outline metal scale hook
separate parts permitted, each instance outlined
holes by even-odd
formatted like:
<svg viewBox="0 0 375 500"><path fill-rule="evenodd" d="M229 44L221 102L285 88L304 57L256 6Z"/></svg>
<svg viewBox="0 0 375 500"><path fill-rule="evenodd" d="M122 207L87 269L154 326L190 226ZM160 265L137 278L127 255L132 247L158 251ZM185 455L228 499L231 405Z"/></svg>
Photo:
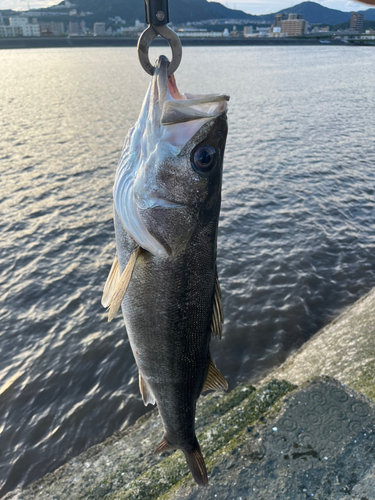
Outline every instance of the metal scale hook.
<svg viewBox="0 0 375 500"><path fill-rule="evenodd" d="M167 26L169 22L169 13L168 0L145 0L146 12L146 21L149 26L142 34L139 39L137 49L140 62L145 71L152 76L154 73L155 67L149 62L149 48L153 40L159 35L167 41L172 51L172 60L169 65L167 71L168 77L176 71L180 64L182 56L182 48L180 40L178 36L172 29Z"/></svg>

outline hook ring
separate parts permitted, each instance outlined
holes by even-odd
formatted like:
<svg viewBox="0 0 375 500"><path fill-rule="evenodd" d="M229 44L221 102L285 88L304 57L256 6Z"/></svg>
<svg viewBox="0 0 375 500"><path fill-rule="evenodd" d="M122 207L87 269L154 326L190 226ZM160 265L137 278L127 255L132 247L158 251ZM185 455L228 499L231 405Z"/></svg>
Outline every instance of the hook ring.
<svg viewBox="0 0 375 500"><path fill-rule="evenodd" d="M149 48L153 40L159 35L167 41L172 51L172 60L169 65L167 71L167 75L170 76L176 71L180 64L182 57L182 48L180 40L177 34L170 28L166 25L150 25L142 34L138 42L137 51L138 49L138 56L141 64L145 71L152 76L154 74L155 68L149 61Z"/></svg>

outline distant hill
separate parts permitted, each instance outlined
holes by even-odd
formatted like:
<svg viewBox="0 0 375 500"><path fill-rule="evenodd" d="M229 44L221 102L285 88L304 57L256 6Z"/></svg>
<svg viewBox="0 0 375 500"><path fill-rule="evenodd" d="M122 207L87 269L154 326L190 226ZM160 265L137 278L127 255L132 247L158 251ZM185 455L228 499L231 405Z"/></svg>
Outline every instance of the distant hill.
<svg viewBox="0 0 375 500"><path fill-rule="evenodd" d="M343 12L339 10L328 8L314 2L307 1L289 8L281 10L277 13L292 13L303 14L306 20L311 24L338 24L343 23L349 20L351 16L350 12ZM267 20L272 20L276 14L267 15Z"/></svg>
<svg viewBox="0 0 375 500"><path fill-rule="evenodd" d="M242 11L229 9L219 3L202 0L169 0L170 18L175 24L214 19L233 19L256 20L258 16L253 16ZM145 17L145 9L143 0L74 0L78 11L94 12L94 22L98 20L104 20L110 17L118 16L131 22L137 19L144 21Z"/></svg>
<svg viewBox="0 0 375 500"><path fill-rule="evenodd" d="M183 24L189 22L200 22L215 19L228 20L242 20L249 23L265 22L270 24L274 21L275 13L267 15L255 16L242 11L229 9L217 2L207 2L207 0L169 0L170 18L174 24ZM78 13L89 12L94 13L84 18L87 23L91 25L96 22L109 22L109 18L119 16L130 24L134 24L135 19L145 20L144 0L72 0L76 6ZM308 1L280 11L277 13L302 13L310 24L318 24L337 25L349 22L351 13L327 8L315 2ZM55 7L39 9L43 11L45 22L57 19L53 16ZM359 11L364 14L366 20L375 20L375 8ZM65 9L66 14L58 19L67 24L75 18L70 17L68 9ZM3 10L4 16L16 15L19 13ZM61 1L60 6L65 4Z"/></svg>
<svg viewBox="0 0 375 500"><path fill-rule="evenodd" d="M358 11L361 12L363 15L364 13L365 20L371 21L375 21L375 8L371 8L364 11Z"/></svg>
<svg viewBox="0 0 375 500"><path fill-rule="evenodd" d="M303 14L306 20L311 24L319 24L336 25L344 23L350 20L351 14L350 12L343 12L339 10L327 8L315 2L307 1L289 8L281 10L276 13L292 13ZM364 11L360 11L364 16L366 20L375 20L375 8L371 8ZM274 18L275 14L271 14L266 16L262 16L266 21L271 22Z"/></svg>
<svg viewBox="0 0 375 500"><path fill-rule="evenodd" d="M245 20L251 22L273 22L275 14L259 16L248 14L240 10L235 10L229 9L220 3L214 2L207 2L207 0L169 0L170 18L173 23L178 24L216 19L232 19ZM106 20L110 17L119 16L133 23L136 19L145 20L145 10L143 0L73 0L79 11L94 12L93 22ZM325 24L336 25L348 21L351 15L350 12L343 12L339 10L327 8L315 2L308 1L277 12L294 13L304 14L306 20L311 24ZM367 20L375 20L375 9L369 9L363 12Z"/></svg>

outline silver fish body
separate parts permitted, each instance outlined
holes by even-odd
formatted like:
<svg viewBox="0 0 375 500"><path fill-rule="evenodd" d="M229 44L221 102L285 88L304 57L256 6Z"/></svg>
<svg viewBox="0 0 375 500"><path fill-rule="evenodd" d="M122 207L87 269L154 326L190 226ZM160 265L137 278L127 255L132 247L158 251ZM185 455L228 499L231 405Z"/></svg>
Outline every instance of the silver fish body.
<svg viewBox="0 0 375 500"><path fill-rule="evenodd" d="M227 131L226 110L227 96L180 96L173 77L168 79L166 74L167 60L160 58L137 125L129 133L118 169L114 189L115 206L114 215L118 264L118 276L126 274L129 262L133 262L121 306L130 343L140 375L140 386L145 404L156 402L164 425L165 435L156 452L172 449L182 450L195 480L200 485L207 484L207 473L194 429L196 401L205 388L225 388L226 384L212 362L210 352L210 337L218 324L219 302L216 260L216 246L220 208L223 159Z"/></svg>

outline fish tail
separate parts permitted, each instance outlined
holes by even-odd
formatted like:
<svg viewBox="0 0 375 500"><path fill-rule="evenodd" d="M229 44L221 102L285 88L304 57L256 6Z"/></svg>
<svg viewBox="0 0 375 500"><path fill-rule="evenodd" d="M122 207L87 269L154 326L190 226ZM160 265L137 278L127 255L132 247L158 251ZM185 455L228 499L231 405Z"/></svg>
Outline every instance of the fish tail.
<svg viewBox="0 0 375 500"><path fill-rule="evenodd" d="M208 481L207 472L204 460L199 444L194 452L190 453L184 450L183 451L189 468L195 481L199 486L203 486L207 485Z"/></svg>

